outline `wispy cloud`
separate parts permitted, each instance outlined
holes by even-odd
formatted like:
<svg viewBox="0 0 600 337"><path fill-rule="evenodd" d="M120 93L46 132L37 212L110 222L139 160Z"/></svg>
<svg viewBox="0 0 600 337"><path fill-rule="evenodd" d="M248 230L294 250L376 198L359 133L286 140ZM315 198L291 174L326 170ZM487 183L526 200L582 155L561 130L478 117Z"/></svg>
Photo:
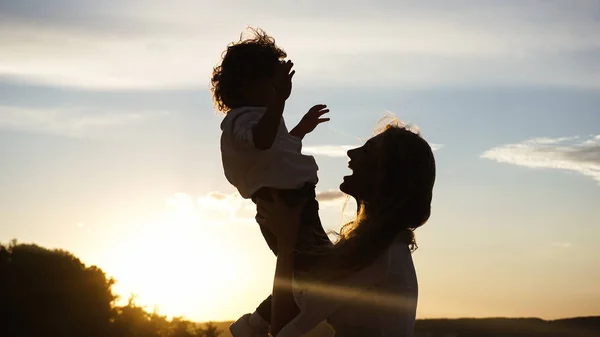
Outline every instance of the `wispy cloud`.
<svg viewBox="0 0 600 337"><path fill-rule="evenodd" d="M225 194L220 192L212 192L197 198L185 193L177 193L167 199L168 204L180 217L182 221L192 221L198 224L204 224L208 223L221 225L226 224L255 224L255 206L251 201L243 199L238 193Z"/></svg>
<svg viewBox="0 0 600 337"><path fill-rule="evenodd" d="M319 145L317 146L307 146L303 147L303 153L309 154L317 156L340 157L347 157L347 151L354 148L359 147L352 145Z"/></svg>
<svg viewBox="0 0 600 337"><path fill-rule="evenodd" d="M224 193L215 191L199 197L194 197L185 193L177 193L167 198L167 205L179 216L181 221L193 221L197 223L203 223L207 222L215 224L227 225L232 224L255 224L256 206L252 201L242 198L239 193ZM329 205L337 204L345 199L346 195L339 191L335 190L317 191L317 200L326 206Z"/></svg>
<svg viewBox="0 0 600 337"><path fill-rule="evenodd" d="M306 146L302 148L304 153L316 156L339 157L347 157L347 151L361 146L362 145L318 145L314 146ZM433 151L436 151L442 148L445 145L439 144L433 144L429 143Z"/></svg>
<svg viewBox="0 0 600 337"><path fill-rule="evenodd" d="M47 109L6 106L0 106L0 129L22 131L40 133L72 137L81 137L94 136L94 132L100 131L108 127L115 127L128 125L165 115L167 112L145 112L135 113L127 112L105 111L95 108L74 107Z"/></svg>
<svg viewBox="0 0 600 337"><path fill-rule="evenodd" d="M246 24L264 23L264 16L272 18L263 27L277 39L297 62L297 83L331 85L395 85L424 86L491 83L565 85L598 88L599 64L589 52L600 47L600 37L590 32L599 31L600 25L593 15L599 7L593 2L582 2L566 8L553 3L537 2L533 5L515 1L498 4L464 1L450 5L419 2L386 2L375 9L360 3L309 1L298 7L283 3L269 8L268 13L238 1L233 12L230 4L212 4L208 12L205 3L185 0L170 2L130 0L88 3L59 0L48 0L24 7L16 1L0 4L0 44L7 47L0 56L0 74L55 85L109 89L171 88L205 86L211 70L225 45L237 37ZM317 15L309 10L314 5L332 9L327 16Z"/></svg>
<svg viewBox="0 0 600 337"><path fill-rule="evenodd" d="M249 200L245 199L238 193L225 194L218 192L212 192L207 195L197 198L197 203L200 210L204 216L214 219L222 219L230 222L231 223L248 223L255 224L256 206Z"/></svg>
<svg viewBox="0 0 600 337"><path fill-rule="evenodd" d="M573 248L573 243L566 241L559 241L547 243L537 248L532 252L536 255L543 258L556 258L567 253Z"/></svg>
<svg viewBox="0 0 600 337"><path fill-rule="evenodd" d="M320 203L329 204L334 203L338 203L346 199L347 195L342 192L338 190L329 190L325 191L321 191L317 192L317 199Z"/></svg>
<svg viewBox="0 0 600 337"><path fill-rule="evenodd" d="M556 248L568 249L572 247L572 243L570 242L556 242L552 243L552 246Z"/></svg>
<svg viewBox="0 0 600 337"><path fill-rule="evenodd" d="M509 144L496 147L484 152L480 157L483 158L496 161L500 163L505 163L533 168L544 169L557 169L573 171L592 178L600 184L600 134L584 139L577 137L545 138L538 138L530 139L518 144Z"/></svg>
<svg viewBox="0 0 600 337"><path fill-rule="evenodd" d="M429 144L434 152L439 150L441 149L446 145L440 144L433 144L431 143Z"/></svg>

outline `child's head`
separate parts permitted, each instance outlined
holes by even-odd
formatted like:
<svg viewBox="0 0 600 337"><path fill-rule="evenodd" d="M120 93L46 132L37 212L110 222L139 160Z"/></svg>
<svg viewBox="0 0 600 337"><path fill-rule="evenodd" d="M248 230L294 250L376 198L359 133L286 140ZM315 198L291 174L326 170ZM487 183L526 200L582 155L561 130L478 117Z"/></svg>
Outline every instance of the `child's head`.
<svg viewBox="0 0 600 337"><path fill-rule="evenodd" d="M288 55L275 44L275 40L260 29L251 29L253 36L247 39L242 39L238 42L231 44L223 54L221 64L214 68L211 80L213 99L216 109L225 113L232 109L243 106L266 106L274 92L273 85L273 78L278 64Z"/></svg>

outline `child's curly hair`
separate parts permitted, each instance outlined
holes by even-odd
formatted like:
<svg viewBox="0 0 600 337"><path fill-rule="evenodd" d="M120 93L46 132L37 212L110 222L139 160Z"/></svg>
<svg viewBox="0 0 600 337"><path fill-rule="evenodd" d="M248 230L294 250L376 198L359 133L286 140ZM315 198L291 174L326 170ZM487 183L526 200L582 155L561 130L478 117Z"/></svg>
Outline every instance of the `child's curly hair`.
<svg viewBox="0 0 600 337"><path fill-rule="evenodd" d="M213 70L211 81L211 90L213 94L213 101L216 109L224 113L232 109L244 105L241 101L241 90L243 85L256 80L272 77L275 73L276 67L287 55L284 51L275 44L275 40L260 29L249 28L253 36L247 39L242 39L229 45L222 55L221 64L217 65Z"/></svg>

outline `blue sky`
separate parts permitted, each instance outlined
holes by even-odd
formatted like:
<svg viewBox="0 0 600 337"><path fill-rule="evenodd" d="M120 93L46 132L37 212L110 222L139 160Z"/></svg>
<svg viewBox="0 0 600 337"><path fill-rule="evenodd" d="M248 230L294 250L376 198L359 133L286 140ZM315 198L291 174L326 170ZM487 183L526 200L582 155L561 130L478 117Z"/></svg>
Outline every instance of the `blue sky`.
<svg viewBox="0 0 600 337"><path fill-rule="evenodd" d="M600 238L600 79L600 7L596 1L462 1L294 2L125 1L3 1L0 5L0 200L0 241L15 239L70 250L89 264L97 264L119 281L117 289L125 298L130 291L139 292L141 302L170 314L182 314L197 320L230 319L253 309L269 290L275 262L253 222L252 204L239 198L223 176L218 149L220 115L212 109L208 84L211 70L228 43L237 39L247 26L261 27L274 36L295 63L294 89L284 115L291 126L314 104L325 103L331 108L331 121L306 137L306 151L317 151L320 170L319 192L334 191L348 171L342 149L366 140L387 111L418 126L426 139L436 147L438 174L432 220L416 233L421 248L414 254L421 287L419 313L421 317L496 316L539 316L547 318L597 314L600 310L600 260L596 244ZM341 224L343 197L336 192L322 195L322 217L328 228L335 229ZM219 277L205 278L204 270L215 270Z"/></svg>

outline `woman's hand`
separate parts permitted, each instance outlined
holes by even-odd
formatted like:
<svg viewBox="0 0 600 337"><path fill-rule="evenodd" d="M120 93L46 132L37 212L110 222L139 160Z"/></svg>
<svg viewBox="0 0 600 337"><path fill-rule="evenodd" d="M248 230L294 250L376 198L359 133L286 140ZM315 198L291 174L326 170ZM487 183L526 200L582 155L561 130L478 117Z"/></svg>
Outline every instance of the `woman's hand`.
<svg viewBox="0 0 600 337"><path fill-rule="evenodd" d="M307 199L303 199L294 206L288 206L276 191L271 193L272 202L267 201L260 199L257 203L258 211L263 217L256 219L259 224L266 227L277 237L278 243L278 252L289 252L293 251L297 240L298 231L301 221L301 214Z"/></svg>

